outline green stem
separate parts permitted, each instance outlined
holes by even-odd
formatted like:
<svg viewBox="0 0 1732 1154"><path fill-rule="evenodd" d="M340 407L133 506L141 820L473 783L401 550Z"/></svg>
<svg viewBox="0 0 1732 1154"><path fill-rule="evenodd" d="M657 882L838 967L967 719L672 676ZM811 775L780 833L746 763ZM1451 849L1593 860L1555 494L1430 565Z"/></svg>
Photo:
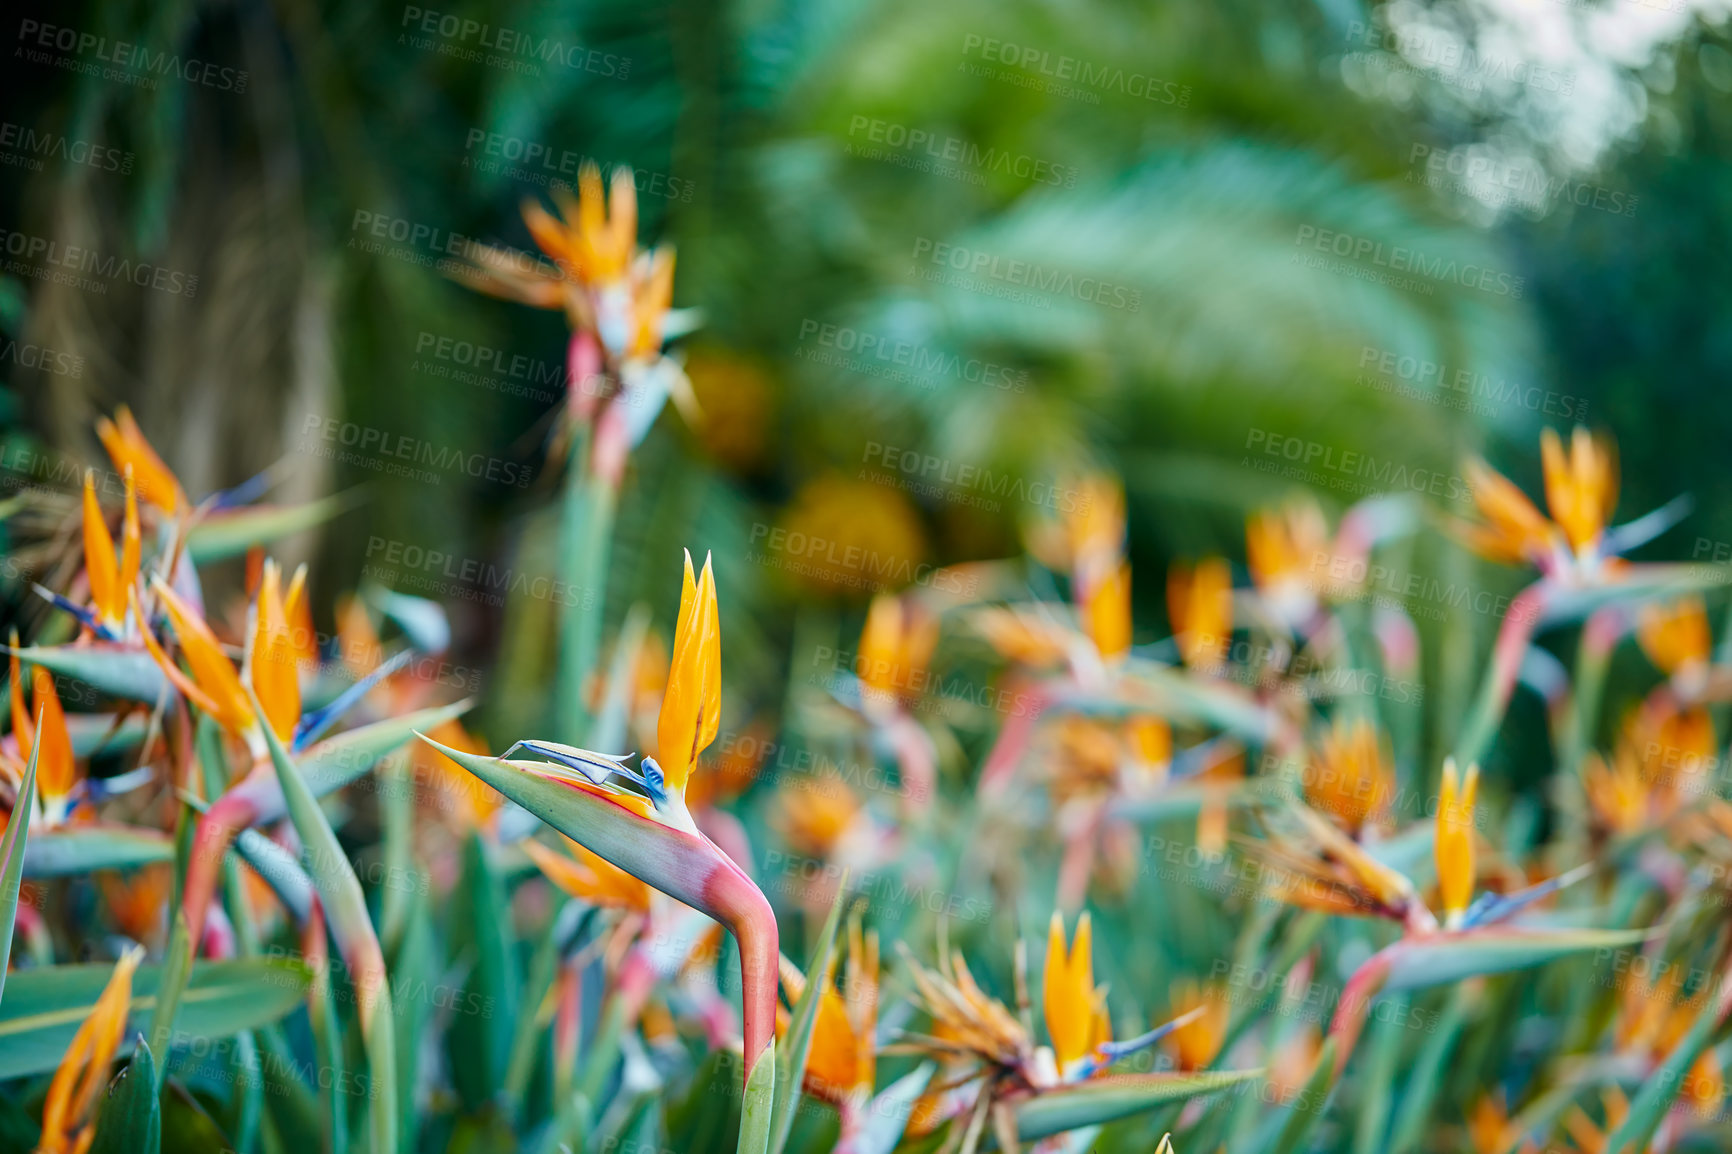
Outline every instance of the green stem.
<svg viewBox="0 0 1732 1154"><path fill-rule="evenodd" d="M557 689L551 726L559 740L581 746L588 738L590 716L584 692L597 663L618 489L613 483L593 475L590 465L590 438L587 434L574 446L569 463L562 515L560 575L568 591L561 618Z"/></svg>

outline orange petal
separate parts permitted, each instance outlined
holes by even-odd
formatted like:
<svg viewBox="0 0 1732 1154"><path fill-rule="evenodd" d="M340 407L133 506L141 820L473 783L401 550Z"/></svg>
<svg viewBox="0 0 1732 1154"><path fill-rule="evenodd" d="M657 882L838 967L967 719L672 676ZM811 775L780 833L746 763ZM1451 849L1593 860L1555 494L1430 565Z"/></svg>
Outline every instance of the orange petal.
<svg viewBox="0 0 1732 1154"><path fill-rule="evenodd" d="M1089 1053L1095 1028L1095 999L1092 975L1091 925L1088 913L1081 914L1072 945L1066 950L1061 916L1056 910L1049 925L1048 946L1043 979L1043 1009L1048 1033L1061 1071Z"/></svg>
<svg viewBox="0 0 1732 1154"><path fill-rule="evenodd" d="M181 601L165 583L158 579L152 584L170 615L182 653L205 700L201 705L221 725L232 733L243 734L257 723L235 668L204 620Z"/></svg>
<svg viewBox="0 0 1732 1154"><path fill-rule="evenodd" d="M712 566L707 557L700 579L694 582L689 552L685 559L684 582L672 661L657 729L657 750L668 790L682 794L698 753L712 742L719 728L720 672L718 615Z"/></svg>
<svg viewBox="0 0 1732 1154"><path fill-rule="evenodd" d="M145 951L135 947L122 955L94 1007L75 1034L52 1079L43 1107L41 1150L44 1154L87 1151L94 1137L94 1107L108 1080L109 1069L122 1039L131 1001L132 977Z"/></svg>
<svg viewBox="0 0 1732 1154"><path fill-rule="evenodd" d="M281 588L280 569L274 560L266 560L255 610L256 624L251 666L252 683L268 723L281 740L287 741L300 717L299 655L294 647ZM305 568L299 570L291 583L288 603L291 607L299 598L305 577Z"/></svg>
<svg viewBox="0 0 1732 1154"><path fill-rule="evenodd" d="M117 566L114 544L97 498L95 489L94 470L86 470L83 500L83 539L86 572L92 600L99 620L105 625L116 625L125 618L125 592Z"/></svg>
<svg viewBox="0 0 1732 1154"><path fill-rule="evenodd" d="M1472 764L1458 783L1454 761L1445 762L1441 783L1434 841L1434 850L1442 904L1447 920L1457 920L1466 909L1471 899L1475 880L1473 833L1473 813L1477 789L1478 767Z"/></svg>
<svg viewBox="0 0 1732 1154"><path fill-rule="evenodd" d="M77 783L73 749L63 710L51 673L40 665L32 668L32 704L40 719L35 736L40 743L38 762L39 787L45 804L68 797Z"/></svg>
<svg viewBox="0 0 1732 1154"><path fill-rule="evenodd" d="M1129 651L1132 639L1130 601L1130 570L1128 564L1122 563L1115 567L1088 593L1083 610L1089 634L1102 658L1109 662L1123 658Z"/></svg>
<svg viewBox="0 0 1732 1154"><path fill-rule="evenodd" d="M124 474L130 466L135 473L139 495L148 503L170 514L178 512L187 502L179 482L146 440L127 407L121 406L117 411L114 423L102 418L97 423L97 432L117 471Z"/></svg>

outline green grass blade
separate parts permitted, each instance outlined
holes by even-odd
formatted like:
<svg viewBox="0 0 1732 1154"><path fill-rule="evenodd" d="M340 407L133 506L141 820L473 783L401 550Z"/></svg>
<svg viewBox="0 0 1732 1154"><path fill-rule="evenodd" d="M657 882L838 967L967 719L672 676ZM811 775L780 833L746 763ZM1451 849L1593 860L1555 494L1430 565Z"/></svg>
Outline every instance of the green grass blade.
<svg viewBox="0 0 1732 1154"><path fill-rule="evenodd" d="M161 1129L160 1088L163 1076L148 1044L139 1043L131 1059L109 1088L99 1107L95 1137L89 1154L159 1154L161 1147Z"/></svg>
<svg viewBox="0 0 1732 1154"><path fill-rule="evenodd" d="M17 792L4 836L0 841L0 1000L3 1000L26 854L31 813L35 804L36 776L40 742L33 746L25 773Z"/></svg>
<svg viewBox="0 0 1732 1154"><path fill-rule="evenodd" d="M166 952L148 1034L149 1050L165 1055L161 1065L152 1063L155 1070L155 1092L160 1093L180 1002L191 972L194 951L184 914L177 910Z"/></svg>
<svg viewBox="0 0 1732 1154"><path fill-rule="evenodd" d="M776 1044L773 1037L759 1057L745 1084L739 1135L738 1154L767 1154L771 1137L771 1128L776 1086Z"/></svg>
<svg viewBox="0 0 1732 1154"><path fill-rule="evenodd" d="M806 986L794 1010L783 1040L785 1053L777 1068L770 1146L771 1154L782 1154L792 1131L796 1107L800 1097L822 990L827 980L842 909L846 899L848 880L845 873L836 889L836 896L823 927L808 969Z"/></svg>
<svg viewBox="0 0 1732 1154"><path fill-rule="evenodd" d="M391 992L382 953L358 878L315 797L276 735L266 725L263 729L290 818L302 842L304 857L319 894L338 950L355 985L359 1022L369 1067L369 1115L372 1154L397 1154L397 1084ZM254 697L254 707L260 717L265 715Z"/></svg>

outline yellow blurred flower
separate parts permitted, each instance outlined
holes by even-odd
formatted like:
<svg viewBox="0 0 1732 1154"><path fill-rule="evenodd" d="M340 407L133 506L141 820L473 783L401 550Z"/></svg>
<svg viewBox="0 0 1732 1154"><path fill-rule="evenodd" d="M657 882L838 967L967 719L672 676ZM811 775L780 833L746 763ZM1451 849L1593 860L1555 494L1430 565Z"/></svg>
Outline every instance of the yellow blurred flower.
<svg viewBox="0 0 1732 1154"><path fill-rule="evenodd" d="M1203 1070L1215 1060L1225 1039L1231 1008L1225 989L1218 983L1202 983L1189 979L1180 979L1171 986L1168 1019L1176 1019L1200 1008L1204 1012L1175 1028L1165 1040L1165 1046L1180 1071Z"/></svg>
<svg viewBox="0 0 1732 1154"><path fill-rule="evenodd" d="M1187 666L1204 671L1217 671L1225 664L1233 627L1231 574L1225 559L1214 557L1198 562L1194 568L1177 562L1168 570L1167 601L1169 617L1183 661Z"/></svg>
<svg viewBox="0 0 1732 1154"><path fill-rule="evenodd" d="M911 598L880 593L873 597L862 632L855 661L855 671L861 682L863 700L869 714L887 706L909 707L924 691L926 668L938 639L938 619Z"/></svg>
<svg viewBox="0 0 1732 1154"><path fill-rule="evenodd" d="M714 346L701 346L692 350L685 366L701 415L694 432L709 454L733 470L746 474L761 466L772 432L776 388L769 367L757 358Z"/></svg>
<svg viewBox="0 0 1732 1154"><path fill-rule="evenodd" d="M1441 903L1447 926L1452 928L1459 923L1471 900L1475 882L1474 811L1478 779L1478 765L1471 765L1458 781L1456 766L1452 760L1446 760L1442 773L1434 839L1434 849Z"/></svg>
<svg viewBox="0 0 1732 1154"><path fill-rule="evenodd" d="M863 817L863 807L851 788L837 779L818 784L814 782L791 785L778 793L778 809L772 819L775 829L792 848L811 858L827 859Z"/></svg>
<svg viewBox="0 0 1732 1154"><path fill-rule="evenodd" d="M1291 625L1303 625L1315 610L1318 592L1326 583L1334 554L1327 523L1321 508L1309 496L1295 496L1279 509L1258 511L1248 519L1246 528L1247 562L1253 581L1263 599L1281 620Z"/></svg>
<svg viewBox="0 0 1732 1154"><path fill-rule="evenodd" d="M1527 561L1545 572L1564 571L1591 573L1600 565L1599 542L1616 503L1618 480L1615 448L1609 439L1592 436L1585 428L1575 428L1567 453L1555 430L1543 429L1541 442L1546 502L1553 519L1548 520L1518 487L1479 459L1469 460L1465 471L1483 522L1462 527L1469 545L1488 558L1508 562Z"/></svg>
<svg viewBox="0 0 1732 1154"><path fill-rule="evenodd" d="M785 510L776 529L762 543L769 563L783 570L807 588L824 593L863 593L915 584L930 573L924 562L927 546L919 515L900 491L831 474L805 484Z"/></svg>
<svg viewBox="0 0 1732 1154"><path fill-rule="evenodd" d="M1394 793L1394 773L1388 743L1369 719L1337 717L1316 743L1302 778L1306 800L1316 809L1337 819L1355 837L1365 823L1385 809Z"/></svg>
<svg viewBox="0 0 1732 1154"><path fill-rule="evenodd" d="M1638 611L1638 638L1644 652L1654 664L1673 678L1674 682L1688 689L1691 696L1700 691L1710 659L1711 633L1701 597L1688 596L1664 605L1644 604Z"/></svg>
<svg viewBox="0 0 1732 1154"><path fill-rule="evenodd" d="M1072 942L1066 947L1062 916L1055 910L1050 921L1043 981L1043 1014L1060 1076L1066 1076L1078 1063L1095 1055L1100 1045L1112 1039L1105 1006L1105 989L1095 987L1092 974L1092 937L1089 913L1080 916Z"/></svg>

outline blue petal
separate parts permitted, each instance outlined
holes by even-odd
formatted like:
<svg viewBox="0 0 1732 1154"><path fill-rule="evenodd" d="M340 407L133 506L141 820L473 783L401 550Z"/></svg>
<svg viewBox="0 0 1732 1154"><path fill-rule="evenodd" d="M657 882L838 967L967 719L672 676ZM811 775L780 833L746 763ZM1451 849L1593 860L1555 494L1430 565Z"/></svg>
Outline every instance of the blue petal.
<svg viewBox="0 0 1732 1154"><path fill-rule="evenodd" d="M291 750L297 752L309 745L359 702L382 680L401 669L412 658L412 650L405 649L394 655L365 677L355 682L325 706L304 714L295 728L290 745Z"/></svg>

